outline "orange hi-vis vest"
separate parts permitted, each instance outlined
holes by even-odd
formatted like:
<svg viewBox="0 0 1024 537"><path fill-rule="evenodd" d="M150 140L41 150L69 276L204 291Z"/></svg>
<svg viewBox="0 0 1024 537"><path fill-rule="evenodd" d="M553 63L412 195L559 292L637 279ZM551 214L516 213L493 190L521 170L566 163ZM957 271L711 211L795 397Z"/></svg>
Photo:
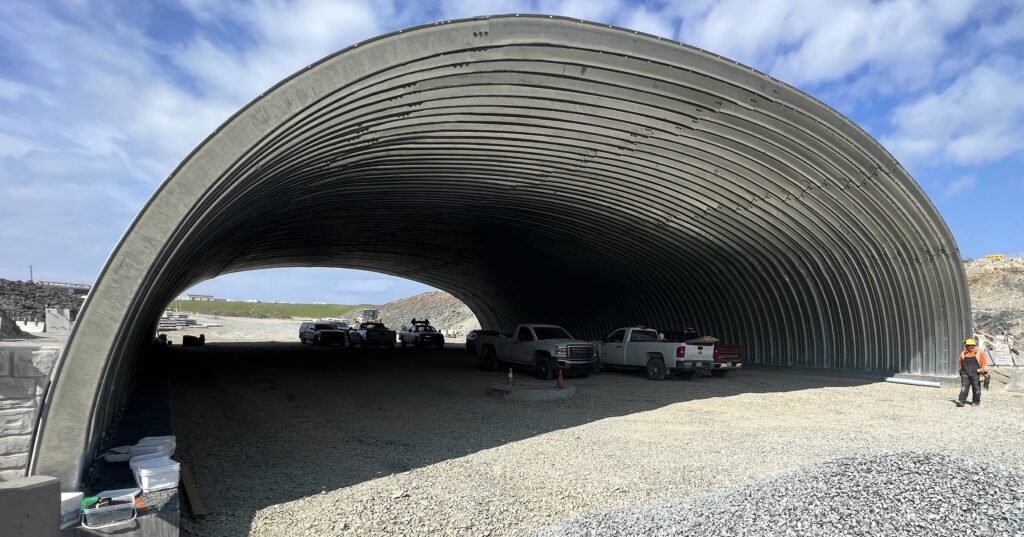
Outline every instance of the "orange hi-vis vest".
<svg viewBox="0 0 1024 537"><path fill-rule="evenodd" d="M970 352L966 351L961 352L959 356L959 369L963 370L964 359L975 358L978 363L980 368L987 368L987 363L985 353L976 347L975 350Z"/></svg>

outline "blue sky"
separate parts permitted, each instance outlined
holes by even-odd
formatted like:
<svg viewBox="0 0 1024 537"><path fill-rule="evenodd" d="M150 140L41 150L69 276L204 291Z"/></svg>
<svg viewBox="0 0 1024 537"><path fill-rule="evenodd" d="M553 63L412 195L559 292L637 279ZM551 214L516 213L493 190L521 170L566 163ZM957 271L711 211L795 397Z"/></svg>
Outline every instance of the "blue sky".
<svg viewBox="0 0 1024 537"><path fill-rule="evenodd" d="M1024 1L777 1L715 0L644 2L581 0L418 1L232 0L133 1L4 1L0 3L0 278L28 279L28 266L34 264L36 279L92 283L117 240L155 189L183 157L234 111L287 75L345 46L390 31L437 20L500 13L549 13L608 23L676 39L732 58L793 84L844 113L881 141L910 171L943 214L967 258L998 252L1024 256L1024 19ZM421 284L371 273L333 269L281 269L221 277L201 285L197 290L242 299L344 302L381 302L429 289Z"/></svg>

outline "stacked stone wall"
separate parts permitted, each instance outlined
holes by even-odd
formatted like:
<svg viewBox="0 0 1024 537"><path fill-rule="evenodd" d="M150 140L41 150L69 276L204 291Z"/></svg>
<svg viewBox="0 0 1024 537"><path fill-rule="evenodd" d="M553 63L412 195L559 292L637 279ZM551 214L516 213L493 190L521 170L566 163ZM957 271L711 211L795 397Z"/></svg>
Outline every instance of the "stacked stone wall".
<svg viewBox="0 0 1024 537"><path fill-rule="evenodd" d="M0 346L0 481L7 481L24 476L27 467L31 442L43 397L60 350L55 347L21 346Z"/></svg>

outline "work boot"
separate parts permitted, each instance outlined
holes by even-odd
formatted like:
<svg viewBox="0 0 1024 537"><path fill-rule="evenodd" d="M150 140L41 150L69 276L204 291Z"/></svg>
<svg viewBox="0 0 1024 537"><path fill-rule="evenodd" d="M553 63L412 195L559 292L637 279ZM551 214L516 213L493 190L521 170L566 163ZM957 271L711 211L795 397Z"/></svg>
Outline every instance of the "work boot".
<svg viewBox="0 0 1024 537"><path fill-rule="evenodd" d="M981 402L982 401L974 401L972 404L975 406L980 406Z"/></svg>
<svg viewBox="0 0 1024 537"><path fill-rule="evenodd" d="M965 403L961 401L956 401L955 403L957 407L964 407Z"/></svg>

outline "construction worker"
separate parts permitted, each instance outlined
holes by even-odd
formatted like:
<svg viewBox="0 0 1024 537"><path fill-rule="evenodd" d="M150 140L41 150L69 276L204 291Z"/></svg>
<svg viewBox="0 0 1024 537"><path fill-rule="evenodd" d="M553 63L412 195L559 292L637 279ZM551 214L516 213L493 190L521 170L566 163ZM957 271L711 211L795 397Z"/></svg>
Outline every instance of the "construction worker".
<svg viewBox="0 0 1024 537"><path fill-rule="evenodd" d="M969 390L973 391L972 405L980 405L981 375L988 373L986 356L977 346L976 341L972 339L964 340L965 350L959 354L959 371L961 382L961 389L956 406L963 407L966 403L967 396Z"/></svg>

